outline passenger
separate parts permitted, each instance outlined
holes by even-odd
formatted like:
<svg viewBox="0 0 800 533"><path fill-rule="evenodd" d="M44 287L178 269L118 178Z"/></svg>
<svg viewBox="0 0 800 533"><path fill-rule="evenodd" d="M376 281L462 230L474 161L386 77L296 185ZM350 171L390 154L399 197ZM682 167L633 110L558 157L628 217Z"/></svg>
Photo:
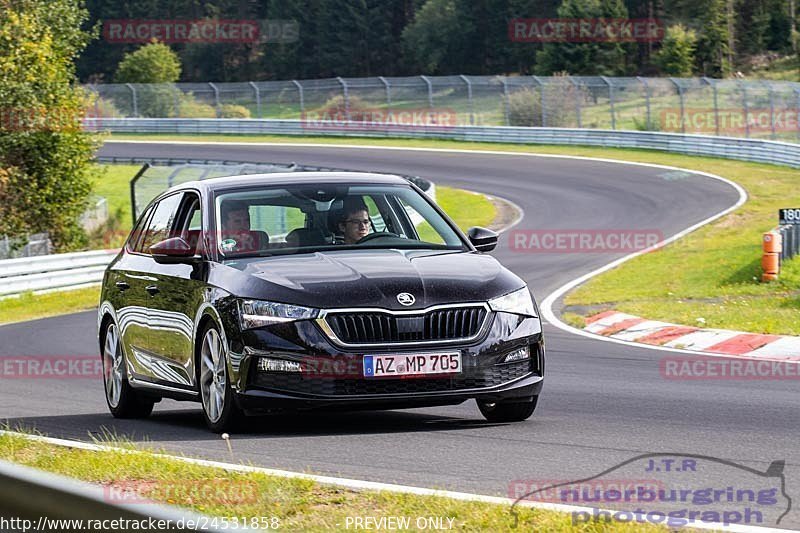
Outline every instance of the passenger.
<svg viewBox="0 0 800 533"><path fill-rule="evenodd" d="M222 224L221 224L223 235L228 234L234 234L251 230L249 208L247 204L236 202L227 202L222 206L221 211Z"/></svg>
<svg viewBox="0 0 800 533"><path fill-rule="evenodd" d="M267 233L262 231L252 231L251 226L249 208L248 204L241 202L225 202L221 208L221 247L224 252L256 252L267 248L269 244L269 238Z"/></svg>

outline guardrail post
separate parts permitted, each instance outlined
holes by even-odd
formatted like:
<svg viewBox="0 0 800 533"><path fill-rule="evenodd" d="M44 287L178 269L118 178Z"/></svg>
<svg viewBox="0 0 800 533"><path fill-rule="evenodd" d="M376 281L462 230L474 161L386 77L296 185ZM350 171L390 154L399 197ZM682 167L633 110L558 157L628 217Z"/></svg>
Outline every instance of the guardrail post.
<svg viewBox="0 0 800 533"><path fill-rule="evenodd" d="M473 100L472 85L466 76L462 74L460 77L466 84L467 86L468 97L468 101L470 109L470 125L474 125L474 111Z"/></svg>
<svg viewBox="0 0 800 533"><path fill-rule="evenodd" d="M423 75L419 77L427 84L428 95L429 109L433 109L434 106L433 101L433 97L432 84L428 77L424 75Z"/></svg>
<svg viewBox="0 0 800 533"><path fill-rule="evenodd" d="M180 96L182 92L176 85L173 94L173 101L174 113L175 117L179 118L181 117L180 104Z"/></svg>
<svg viewBox="0 0 800 533"><path fill-rule="evenodd" d="M681 132L685 134L685 100L683 88L674 78L670 77L669 79L673 84L676 88L679 98L680 112Z"/></svg>
<svg viewBox="0 0 800 533"><path fill-rule="evenodd" d="M546 97L545 92L545 87L543 83L539 77L534 75L532 77L536 82L539 86L540 92L540 99L541 115L542 127L547 127L548 120L547 105Z"/></svg>
<svg viewBox="0 0 800 533"><path fill-rule="evenodd" d="M742 91L742 97L744 116L746 138L750 137L749 109L749 107L746 84L742 81L740 79L737 83Z"/></svg>
<svg viewBox="0 0 800 533"><path fill-rule="evenodd" d="M796 100L796 111L795 109L797 128L797 135L800 140L800 87L795 87L794 89Z"/></svg>
<svg viewBox="0 0 800 533"><path fill-rule="evenodd" d="M772 83L768 82L761 82L767 85L768 89L770 108L771 135L771 139L776 139L775 111L774 93Z"/></svg>
<svg viewBox="0 0 800 533"><path fill-rule="evenodd" d="M510 103L507 82L505 78L506 77L496 76L502 85L503 89L504 111L505 118L505 122L506 126L510 126ZM798 93L799 97L800 99L800 93Z"/></svg>
<svg viewBox="0 0 800 533"><path fill-rule="evenodd" d="M251 81L249 84L253 89L255 94L256 102L256 114L258 118L262 118L260 93L259 89L255 83Z"/></svg>
<svg viewBox="0 0 800 533"><path fill-rule="evenodd" d="M715 133L718 137L720 134L719 115L718 96L718 92L715 80L706 77L701 78L712 88L713 94L713 100L715 120Z"/></svg>
<svg viewBox="0 0 800 533"><path fill-rule="evenodd" d="M299 96L299 101L301 114L305 112L304 101L304 91L302 85L296 80L292 80L292 83L297 87Z"/></svg>
<svg viewBox="0 0 800 533"><path fill-rule="evenodd" d="M646 126L647 130L652 130L651 109L651 98L649 85L646 79L641 77L635 78L642 84L645 90L646 116Z"/></svg>
<svg viewBox="0 0 800 533"><path fill-rule="evenodd" d="M137 93L135 87L130 83L126 83L125 86L131 91L132 95L132 108L134 117L139 117L138 108L138 102Z"/></svg>
<svg viewBox="0 0 800 533"><path fill-rule="evenodd" d="M390 84L388 80L382 76L378 76L379 80L384 84L385 89L387 109L391 109L392 102L391 101L391 88Z"/></svg>
<svg viewBox="0 0 800 533"><path fill-rule="evenodd" d="M580 100L580 87L571 76L567 76L567 77L575 90L575 104L577 127L582 129L582 108Z"/></svg>
<svg viewBox="0 0 800 533"><path fill-rule="evenodd" d="M336 77L337 81L342 85L342 91L345 109L345 116L348 122L350 121L350 114L349 95L347 83L340 77Z"/></svg>
<svg viewBox="0 0 800 533"><path fill-rule="evenodd" d="M144 163L143 165L130 182L130 195L132 211L133 225L134 227L137 221L138 213L138 208L136 198L136 184L141 177L151 166L149 163Z"/></svg>
<svg viewBox="0 0 800 533"><path fill-rule="evenodd" d="M609 93L610 114L611 118L611 122L612 130L616 130L615 104L614 99L614 89L613 85L606 76L601 76L601 79L607 84Z"/></svg>
<svg viewBox="0 0 800 533"><path fill-rule="evenodd" d="M215 96L215 105L218 118L220 115L220 102L219 91L217 87L214 83L208 81L208 85L213 89Z"/></svg>

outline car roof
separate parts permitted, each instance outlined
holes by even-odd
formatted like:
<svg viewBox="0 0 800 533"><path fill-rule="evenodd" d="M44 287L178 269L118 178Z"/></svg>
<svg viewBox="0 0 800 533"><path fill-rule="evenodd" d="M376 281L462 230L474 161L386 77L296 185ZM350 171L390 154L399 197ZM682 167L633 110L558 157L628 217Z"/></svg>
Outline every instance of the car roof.
<svg viewBox="0 0 800 533"><path fill-rule="evenodd" d="M323 183L393 184L409 184L408 180L396 175L359 172L282 172L280 173L272 173L239 175L211 178L203 180L187 182L171 188L166 192L172 192L187 189L196 189L208 192L261 184L268 185L297 185Z"/></svg>

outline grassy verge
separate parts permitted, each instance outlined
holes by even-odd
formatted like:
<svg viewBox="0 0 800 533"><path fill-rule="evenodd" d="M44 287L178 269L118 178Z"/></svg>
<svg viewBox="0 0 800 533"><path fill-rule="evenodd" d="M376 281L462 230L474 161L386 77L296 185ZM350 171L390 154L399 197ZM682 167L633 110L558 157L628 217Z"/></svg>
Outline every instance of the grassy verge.
<svg viewBox="0 0 800 533"><path fill-rule="evenodd" d="M410 517L413 524L418 517L436 517L451 518L454 530L483 531L508 531L515 523L509 506L460 501L446 498L372 491L358 491L319 484L310 480L288 479L256 473L243 474L194 465L149 453L99 452L66 448L33 441L19 436L4 434L0 437L0 459L14 462L105 486L104 493L110 498L123 498L123 490L127 489L138 497L189 508L210 516L231 517L269 517L283 531L321 531L346 529L347 517ZM519 531L570 531L574 529L570 514L519 508ZM587 531L667 531L654 526L595 523L585 526Z"/></svg>
<svg viewBox="0 0 800 533"><path fill-rule="evenodd" d="M98 306L99 296L99 286L93 286L74 290L35 295L31 293L24 293L18 297L3 298L0 302L0 324L18 322L94 309Z"/></svg>
<svg viewBox="0 0 800 533"><path fill-rule="evenodd" d="M29 320L93 309L99 304L99 286L82 289L37 295L26 293L17 298L0 299L0 324ZM130 202L128 183L139 167L128 165L104 165L96 172L95 193L108 199L109 213L121 212L121 218L110 227L103 228L104 234L95 236L95 247L102 248L121 246L131 227ZM493 204L483 195L448 187L438 186L437 191L437 201L461 228L466 229L472 226L489 226L496 216L496 210Z"/></svg>
<svg viewBox="0 0 800 533"><path fill-rule="evenodd" d="M138 139L258 142L309 142L327 144L337 143L504 151L601 157L674 166L710 172L735 181L747 190L749 201L742 208L665 249L642 256L590 281L567 296L566 301L571 323L580 324L580 316L611 308L650 318L693 325L702 317L706 326L767 333L800 334L800 323L796 319L800 303L800 260L785 262L780 281L768 284L760 283L761 234L777 225L777 209L800 204L800 191L796 187L800 171L777 166L638 150L579 147L514 145L447 141L423 141L407 139L365 139L312 137L292 138L269 136L210 136L140 135L112 137L116 139Z"/></svg>

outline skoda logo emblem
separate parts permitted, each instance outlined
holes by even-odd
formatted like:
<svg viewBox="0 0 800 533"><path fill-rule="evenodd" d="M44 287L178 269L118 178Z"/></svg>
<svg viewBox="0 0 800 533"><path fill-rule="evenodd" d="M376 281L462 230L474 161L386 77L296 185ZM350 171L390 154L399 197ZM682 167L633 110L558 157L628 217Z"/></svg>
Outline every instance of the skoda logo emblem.
<svg viewBox="0 0 800 533"><path fill-rule="evenodd" d="M400 304L404 306L412 306L415 302L415 297L409 293L404 292L397 295L397 299Z"/></svg>

